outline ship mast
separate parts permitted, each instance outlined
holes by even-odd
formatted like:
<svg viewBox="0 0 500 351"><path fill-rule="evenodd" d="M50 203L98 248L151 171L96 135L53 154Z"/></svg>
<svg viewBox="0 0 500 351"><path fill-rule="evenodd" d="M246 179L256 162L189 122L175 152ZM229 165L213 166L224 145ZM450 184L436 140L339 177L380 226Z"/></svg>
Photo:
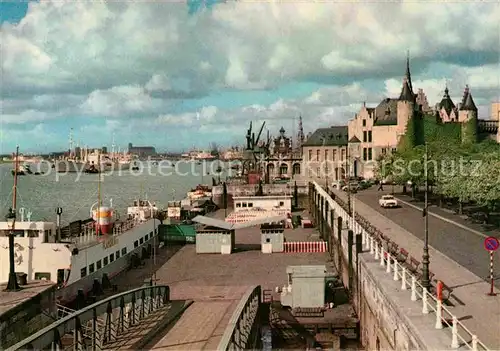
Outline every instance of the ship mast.
<svg viewBox="0 0 500 351"><path fill-rule="evenodd" d="M97 212L96 219L97 223L96 228L96 235L99 235L100 231L100 220L101 212L100 214L101 200L101 182L100 163L100 155L99 150L97 156L98 176L98 195Z"/></svg>
<svg viewBox="0 0 500 351"><path fill-rule="evenodd" d="M17 187L18 177L19 157L19 146L16 146L16 151L14 167L14 181L12 199L13 213L17 213Z"/></svg>
<svg viewBox="0 0 500 351"><path fill-rule="evenodd" d="M71 158L73 151L73 128L70 128L69 141L69 158Z"/></svg>
<svg viewBox="0 0 500 351"><path fill-rule="evenodd" d="M115 133L113 133L112 138L112 148L111 153L112 151L112 160L115 160Z"/></svg>

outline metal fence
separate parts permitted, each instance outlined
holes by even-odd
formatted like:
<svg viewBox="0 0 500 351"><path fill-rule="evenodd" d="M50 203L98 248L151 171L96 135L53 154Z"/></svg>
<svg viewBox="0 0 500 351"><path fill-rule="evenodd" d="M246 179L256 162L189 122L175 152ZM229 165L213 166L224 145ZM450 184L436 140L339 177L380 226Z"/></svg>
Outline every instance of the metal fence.
<svg viewBox="0 0 500 351"><path fill-rule="evenodd" d="M249 289L245 294L237 306L227 327L219 343L217 350L221 351L232 350L257 349L257 344L260 340L259 310L260 311L262 295L261 286L256 286Z"/></svg>
<svg viewBox="0 0 500 351"><path fill-rule="evenodd" d="M7 349L7 351L22 350L42 350L46 349L57 350L100 350L107 349L109 345L119 337L127 333L129 329L160 309L169 307L171 303L170 298L170 291L168 286L147 286L121 293L110 297L80 310L76 311L61 309L60 319L26 339Z"/></svg>

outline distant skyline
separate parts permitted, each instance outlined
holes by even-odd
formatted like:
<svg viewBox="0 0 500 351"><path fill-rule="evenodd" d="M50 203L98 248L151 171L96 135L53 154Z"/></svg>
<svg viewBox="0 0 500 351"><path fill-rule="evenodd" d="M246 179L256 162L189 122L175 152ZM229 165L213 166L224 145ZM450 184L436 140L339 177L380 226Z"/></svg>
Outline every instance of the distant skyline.
<svg viewBox="0 0 500 351"><path fill-rule="evenodd" d="M250 121L259 127L263 120L272 134L277 135L281 125L293 139L297 133L298 116L302 115L305 133L314 131L317 127L346 124L365 102L373 107L383 98L397 96L400 91L407 49L410 53L414 89L423 88L431 105L441 101L446 84L454 101L460 101L465 84L469 85L479 110L479 118L489 118L489 104L500 96L500 3L437 3L406 1L395 3L289 3L190 1L186 3L62 1L37 2L0 2L2 84L0 104L0 154L10 154L18 143L22 152L47 152L68 149L70 128L76 144L110 148L115 133L115 144L123 150L129 143L155 146L159 152L187 150L193 146L206 149L212 141L222 145L242 144Z"/></svg>

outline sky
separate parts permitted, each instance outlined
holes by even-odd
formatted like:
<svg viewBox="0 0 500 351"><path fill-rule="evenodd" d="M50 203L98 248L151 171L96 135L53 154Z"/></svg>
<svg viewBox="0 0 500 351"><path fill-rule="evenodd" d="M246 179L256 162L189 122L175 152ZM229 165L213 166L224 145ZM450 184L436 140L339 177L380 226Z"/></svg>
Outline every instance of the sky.
<svg viewBox="0 0 500 351"><path fill-rule="evenodd" d="M396 97L400 92L407 52L410 52L413 87L423 88L431 105L440 102L446 84L454 101L459 102L467 83L479 109L479 118L488 118L490 102L500 99L500 2L434 2L424 1L376 2L232 1L218 2L214 0L181 2L167 1L44 1L37 2L0 2L1 42L0 154L13 152L18 144L22 152L48 152L68 149L71 128L75 144L92 147L111 146L113 141L122 151L129 142L135 145L153 145L160 151L181 151L195 147L207 149L210 143L222 145L243 145L250 120L256 127L265 121L270 134L275 136L282 125L292 138L298 133L298 118L302 116L305 133L312 132L319 127L346 124L364 103L375 107L384 97Z"/></svg>

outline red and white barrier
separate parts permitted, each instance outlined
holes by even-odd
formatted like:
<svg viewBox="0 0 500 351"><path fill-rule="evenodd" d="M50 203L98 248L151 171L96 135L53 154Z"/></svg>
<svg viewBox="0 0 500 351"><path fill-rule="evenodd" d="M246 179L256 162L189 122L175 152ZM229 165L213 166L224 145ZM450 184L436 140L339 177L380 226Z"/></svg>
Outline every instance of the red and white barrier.
<svg viewBox="0 0 500 351"><path fill-rule="evenodd" d="M321 241L316 242L284 242L284 253L321 253L327 252L327 242Z"/></svg>
<svg viewBox="0 0 500 351"><path fill-rule="evenodd" d="M270 211L260 210L246 210L244 211L239 211L231 213L228 217L225 218L225 221L229 223L244 223L265 217L279 216L280 215L285 216L288 212L285 210L274 210Z"/></svg>

